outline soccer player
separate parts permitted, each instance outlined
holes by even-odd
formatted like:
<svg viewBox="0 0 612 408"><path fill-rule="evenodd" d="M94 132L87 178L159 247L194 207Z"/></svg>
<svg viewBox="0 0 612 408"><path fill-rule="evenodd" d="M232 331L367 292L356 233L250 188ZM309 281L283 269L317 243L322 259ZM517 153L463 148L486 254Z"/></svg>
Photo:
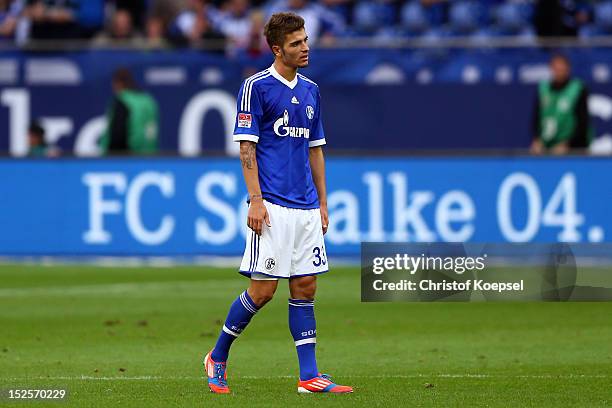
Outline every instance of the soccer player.
<svg viewBox="0 0 612 408"><path fill-rule="evenodd" d="M273 14L264 29L264 34L275 58L271 67L246 79L238 95L238 111L233 140L240 142L240 159L249 197L249 206L247 224L252 231L247 238L245 253L239 271L250 278L249 288L239 295L232 305L215 347L206 355L204 362L210 390L216 393L229 393L226 374L227 360L231 344L244 330L252 318L274 295L279 279L288 279L291 298L288 302L289 314L289 328L296 345L300 371L297 390L302 393L317 392L350 393L353 388L335 384L327 375L319 373L315 356L316 330L314 303L317 275L329 271L323 237L328 226L324 160L322 146L326 143L321 122L319 88L313 81L298 73L297 69L308 66L309 49L303 19L292 13Z"/></svg>

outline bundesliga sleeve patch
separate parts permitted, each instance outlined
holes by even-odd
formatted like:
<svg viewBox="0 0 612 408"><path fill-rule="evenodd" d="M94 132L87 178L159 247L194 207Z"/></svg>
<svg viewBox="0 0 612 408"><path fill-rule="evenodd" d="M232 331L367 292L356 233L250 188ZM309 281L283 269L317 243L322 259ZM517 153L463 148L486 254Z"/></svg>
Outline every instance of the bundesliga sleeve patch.
<svg viewBox="0 0 612 408"><path fill-rule="evenodd" d="M239 113L238 116L238 127L245 128L251 128L252 119L252 115L251 114L243 113Z"/></svg>

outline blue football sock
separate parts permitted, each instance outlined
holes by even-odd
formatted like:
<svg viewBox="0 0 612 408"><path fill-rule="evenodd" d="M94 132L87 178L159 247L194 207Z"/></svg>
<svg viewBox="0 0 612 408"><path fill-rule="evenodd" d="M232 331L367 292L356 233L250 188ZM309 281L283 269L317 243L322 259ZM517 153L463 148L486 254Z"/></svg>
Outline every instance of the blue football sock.
<svg viewBox="0 0 612 408"><path fill-rule="evenodd" d="M300 379L303 381L316 377L318 373L315 354L316 334L316 324L314 310L314 300L308 300L289 299L289 327L296 345L300 369Z"/></svg>
<svg viewBox="0 0 612 408"><path fill-rule="evenodd" d="M211 355L212 359L216 362L223 362L227 361L230 348L233 342L242 332L246 327L256 312L257 314L258 308L245 290L232 304L229 311L224 325Z"/></svg>

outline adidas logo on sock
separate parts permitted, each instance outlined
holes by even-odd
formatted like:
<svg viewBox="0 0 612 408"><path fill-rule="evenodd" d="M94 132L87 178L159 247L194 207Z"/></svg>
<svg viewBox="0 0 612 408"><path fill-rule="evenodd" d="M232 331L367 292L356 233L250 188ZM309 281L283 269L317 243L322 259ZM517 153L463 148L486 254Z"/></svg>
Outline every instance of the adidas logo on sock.
<svg viewBox="0 0 612 408"><path fill-rule="evenodd" d="M299 104L299 102L295 96L293 96L291 100L291 103L294 104Z"/></svg>

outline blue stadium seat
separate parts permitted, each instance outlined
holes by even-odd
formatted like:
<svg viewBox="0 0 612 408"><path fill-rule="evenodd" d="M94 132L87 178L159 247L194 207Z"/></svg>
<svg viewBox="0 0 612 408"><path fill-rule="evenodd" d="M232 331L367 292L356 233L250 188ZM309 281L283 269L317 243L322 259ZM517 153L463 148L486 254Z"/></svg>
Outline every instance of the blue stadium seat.
<svg viewBox="0 0 612 408"><path fill-rule="evenodd" d="M593 14L593 23L580 27L579 32L579 36L582 38L589 38L608 35L612 34L612 1L605 1L594 5L592 10Z"/></svg>
<svg viewBox="0 0 612 408"><path fill-rule="evenodd" d="M406 30L409 33L422 33L430 26L424 7L420 4L419 0L407 2L403 7L402 6L400 19L402 28Z"/></svg>
<svg viewBox="0 0 612 408"><path fill-rule="evenodd" d="M526 40L535 38L535 32L531 24L531 20L534 12L532 4L523 2L508 2L496 6L492 11L493 24L488 29L489 35L494 37L511 36Z"/></svg>
<svg viewBox="0 0 612 408"><path fill-rule="evenodd" d="M579 28L578 34L580 38L589 38L601 36L604 36L608 34L606 30L604 30L596 24L588 24Z"/></svg>
<svg viewBox="0 0 612 408"><path fill-rule="evenodd" d="M394 24L396 18L394 6L389 3L376 1L371 1L365 0L356 4L353 11L353 24L357 32L363 33L374 32L385 26L389 26Z"/></svg>
<svg viewBox="0 0 612 408"><path fill-rule="evenodd" d="M394 26L385 26L378 29L374 34L374 38L378 40L389 40L396 39L401 37L403 33L398 27Z"/></svg>
<svg viewBox="0 0 612 408"><path fill-rule="evenodd" d="M467 35L472 33L479 28L483 11L481 5L474 1L458 1L453 3L449 12L449 24L452 32L457 35Z"/></svg>
<svg viewBox="0 0 612 408"><path fill-rule="evenodd" d="M363 1L356 4L353 11L353 25L358 32L372 32L379 28L381 24L376 13L376 7L374 3L369 1Z"/></svg>
<svg viewBox="0 0 612 408"><path fill-rule="evenodd" d="M595 25L602 30L608 31L612 30L612 1L606 1L594 5L594 17Z"/></svg>
<svg viewBox="0 0 612 408"><path fill-rule="evenodd" d="M517 32L526 27L527 21L521 9L521 5L516 3L503 3L496 7L493 13L494 15L495 25L503 31L512 32Z"/></svg>

